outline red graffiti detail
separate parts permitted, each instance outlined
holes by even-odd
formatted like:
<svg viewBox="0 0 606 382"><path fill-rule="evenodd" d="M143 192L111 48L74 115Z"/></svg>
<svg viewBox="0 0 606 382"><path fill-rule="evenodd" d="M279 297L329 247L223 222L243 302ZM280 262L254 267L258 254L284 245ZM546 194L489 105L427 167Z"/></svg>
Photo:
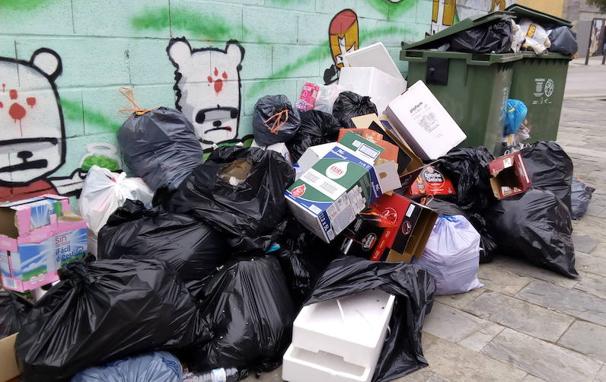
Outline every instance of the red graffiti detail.
<svg viewBox="0 0 606 382"><path fill-rule="evenodd" d="M2 92L5 92L6 84L4 83L2 83Z"/></svg>
<svg viewBox="0 0 606 382"><path fill-rule="evenodd" d="M215 66L214 71L214 75L217 76L218 76L219 73L217 68Z"/></svg>
<svg viewBox="0 0 606 382"><path fill-rule="evenodd" d="M13 119L16 122L21 120L25 117L26 113L26 112L25 108L18 103L13 103L9 109L9 114Z"/></svg>
<svg viewBox="0 0 606 382"><path fill-rule="evenodd" d="M17 99L18 95L18 93L16 89L10 89L9 93L9 97L13 100Z"/></svg>
<svg viewBox="0 0 606 382"><path fill-rule="evenodd" d="M0 108L3 108L3 104L4 103L0 102Z"/></svg>
<svg viewBox="0 0 606 382"><path fill-rule="evenodd" d="M207 79L209 83L212 83L213 82L213 78L210 76L208 76Z"/></svg>
<svg viewBox="0 0 606 382"><path fill-rule="evenodd" d="M221 79L216 79L214 82L214 89L217 94L221 92L223 87L223 80Z"/></svg>
<svg viewBox="0 0 606 382"><path fill-rule="evenodd" d="M228 76L226 72L224 71L222 74L223 79L227 80Z"/></svg>
<svg viewBox="0 0 606 382"><path fill-rule="evenodd" d="M26 103L31 107L33 108L36 104L36 98L34 97L27 97L26 99Z"/></svg>

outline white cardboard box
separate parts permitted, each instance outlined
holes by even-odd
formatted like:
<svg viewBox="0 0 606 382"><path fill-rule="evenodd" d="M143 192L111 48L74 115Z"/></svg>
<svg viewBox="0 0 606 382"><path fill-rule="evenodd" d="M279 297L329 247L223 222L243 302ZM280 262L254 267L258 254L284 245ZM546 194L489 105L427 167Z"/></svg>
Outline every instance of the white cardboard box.
<svg viewBox="0 0 606 382"><path fill-rule="evenodd" d="M404 93L389 103L385 113L392 124L421 159L426 160L435 160L465 140L466 136L454 120L422 81L418 81Z"/></svg>
<svg viewBox="0 0 606 382"><path fill-rule="evenodd" d="M295 320L293 330L293 341L284 358L283 379L293 382L314 380L323 381L370 381L380 354L393 309L395 297L379 290L372 290L355 295L305 306Z"/></svg>
<svg viewBox="0 0 606 382"><path fill-rule="evenodd" d="M297 179L323 157L334 148L338 144L335 142L330 142L328 143L309 147L303 154L299 159L297 163L298 166L296 179Z"/></svg>
<svg viewBox="0 0 606 382"><path fill-rule="evenodd" d="M401 78L394 77L374 67L343 67L340 72L339 79L339 86L344 89L351 91L363 96L370 96L372 101L377 107L378 114L382 113L390 102L405 91L406 87L405 81Z"/></svg>
<svg viewBox="0 0 606 382"><path fill-rule="evenodd" d="M377 43L343 54L343 62L345 67L374 67L391 76L404 82L405 85L405 81L399 69L389 54L383 43L377 41Z"/></svg>

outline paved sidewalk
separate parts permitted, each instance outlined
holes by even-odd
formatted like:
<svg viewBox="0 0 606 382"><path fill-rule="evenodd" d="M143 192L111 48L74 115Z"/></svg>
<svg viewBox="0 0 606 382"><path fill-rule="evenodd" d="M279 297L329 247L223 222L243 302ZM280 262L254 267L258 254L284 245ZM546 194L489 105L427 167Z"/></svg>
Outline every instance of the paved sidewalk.
<svg viewBox="0 0 606 382"><path fill-rule="evenodd" d="M573 97L565 100L559 136L559 141L575 162L575 175L596 188L588 215L574 224L577 269L581 277L573 280L513 259L504 257L480 267L480 278L485 288L461 295L437 298L432 311L424 326L423 349L430 366L399 380L403 382L482 381L606 381L606 174L603 170L606 159L606 134L603 129L606 118L606 102L596 96L606 84L606 67L587 73L582 71L584 67L571 68L569 79ZM281 381L279 369L261 376L261 381ZM591 77L596 84L583 95L583 84ZM248 381L257 380L251 376Z"/></svg>

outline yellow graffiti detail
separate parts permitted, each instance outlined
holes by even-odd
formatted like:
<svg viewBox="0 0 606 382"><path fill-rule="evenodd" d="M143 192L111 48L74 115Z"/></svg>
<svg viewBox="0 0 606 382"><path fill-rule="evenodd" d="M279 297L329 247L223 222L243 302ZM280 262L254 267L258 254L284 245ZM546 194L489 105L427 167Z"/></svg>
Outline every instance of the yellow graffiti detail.
<svg viewBox="0 0 606 382"><path fill-rule="evenodd" d="M443 13L442 24L445 26L452 26L454 23L456 12L456 0L445 0L444 5L444 9Z"/></svg>
<svg viewBox="0 0 606 382"><path fill-rule="evenodd" d="M491 12L497 10L504 10L506 7L506 1L504 0L492 0L492 2L490 10Z"/></svg>
<svg viewBox="0 0 606 382"><path fill-rule="evenodd" d="M440 0L433 0L432 13L432 22L437 23L438 21L439 14L439 10Z"/></svg>

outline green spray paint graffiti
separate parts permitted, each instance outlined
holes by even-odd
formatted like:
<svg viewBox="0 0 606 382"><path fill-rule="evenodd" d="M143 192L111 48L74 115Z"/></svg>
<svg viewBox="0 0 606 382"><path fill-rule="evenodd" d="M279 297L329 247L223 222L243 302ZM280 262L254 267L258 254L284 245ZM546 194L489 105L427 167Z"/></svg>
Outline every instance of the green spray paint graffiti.
<svg viewBox="0 0 606 382"><path fill-rule="evenodd" d="M382 13L382 15L388 19L396 18L409 11L416 9L416 6L419 0L367 0L368 2L373 8Z"/></svg>
<svg viewBox="0 0 606 382"><path fill-rule="evenodd" d="M47 6L55 0L0 0L0 9L6 10L23 11L29 11L43 6Z"/></svg>
<svg viewBox="0 0 606 382"><path fill-rule="evenodd" d="M64 113L64 117L69 120L76 121L82 120L86 124L96 125L109 133L114 133L118 131L120 127L120 124L116 122L109 117L97 111L83 108L81 102L65 99L61 99L61 105Z"/></svg>

